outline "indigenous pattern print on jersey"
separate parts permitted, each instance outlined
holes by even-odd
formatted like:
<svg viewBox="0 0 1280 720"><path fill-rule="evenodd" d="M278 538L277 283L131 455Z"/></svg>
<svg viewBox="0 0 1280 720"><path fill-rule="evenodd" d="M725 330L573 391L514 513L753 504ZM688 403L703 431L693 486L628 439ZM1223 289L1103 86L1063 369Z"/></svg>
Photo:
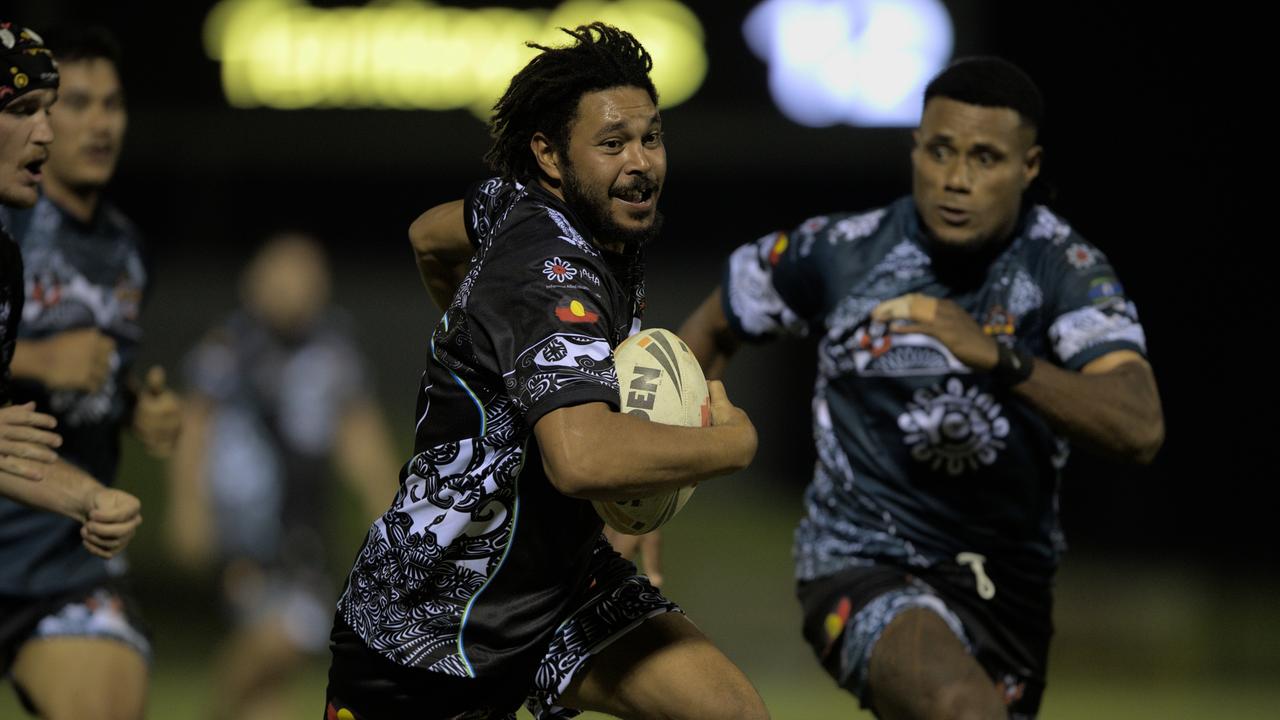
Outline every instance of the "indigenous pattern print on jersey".
<svg viewBox="0 0 1280 720"><path fill-rule="evenodd" d="M1036 205L1026 211L1010 244L988 265L966 274L935 268L910 196L874 212L814 217L790 233L774 233L736 249L726 266L724 310L736 332L748 340L815 334L818 340L818 369L812 408L818 462L805 496L807 513L797 530L794 549L798 580L810 580L878 560L925 567L966 552L982 553L995 571L1047 579L1063 546L1057 515L1057 488L1069 449L1038 414L958 359L939 341L924 334L895 334L869 316L879 302L911 292L954 300L997 340L1074 371L1117 349L1145 353L1145 337L1136 313L1105 257L1048 209Z"/></svg>
<svg viewBox="0 0 1280 720"><path fill-rule="evenodd" d="M35 400L40 411L55 415L63 442L57 454L108 486L114 482L120 449L120 428L127 419L133 399L126 382L142 333L139 317L148 274L144 261L141 236L131 222L114 207L104 203L88 224L80 222L43 195L35 206L25 210L0 209L0 220L19 242L24 262L24 294L19 339L42 339L61 332L92 328L111 338L116 344L106 381L97 392L47 388L34 380L14 379L10 385L15 401ZM27 596L53 594L107 578L107 563L83 550L77 521L0 498L0 594Z"/></svg>
<svg viewBox="0 0 1280 720"><path fill-rule="evenodd" d="M494 179L476 185L467 195L463 215L476 250L468 272L430 341L430 356L419 393L415 453L401 471L401 488L389 510L373 524L352 570L338 608L343 620L374 650L402 665L460 676L533 675L559 622L586 598L589 562L603 525L588 502L561 495L547 480L531 429L545 413L589 401L619 405L612 351L638 321L643 302L640 251L626 257L602 251L589 242L567 205L543 189Z"/></svg>

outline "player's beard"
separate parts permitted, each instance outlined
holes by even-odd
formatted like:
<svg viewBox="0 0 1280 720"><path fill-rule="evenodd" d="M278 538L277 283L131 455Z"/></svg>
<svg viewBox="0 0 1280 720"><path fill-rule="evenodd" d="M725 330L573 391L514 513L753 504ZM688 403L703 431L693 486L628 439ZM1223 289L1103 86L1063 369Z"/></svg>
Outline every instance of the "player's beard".
<svg viewBox="0 0 1280 720"><path fill-rule="evenodd" d="M641 247L659 235L663 224L663 214L655 208L653 220L644 228L630 228L619 225L613 218L610 209L612 188L605 190L584 185L571 165L567 162L563 168L563 179L562 190L566 204L579 216L592 236L605 243L621 243L628 248ZM658 183L647 177L642 177L620 190L638 186L657 192Z"/></svg>

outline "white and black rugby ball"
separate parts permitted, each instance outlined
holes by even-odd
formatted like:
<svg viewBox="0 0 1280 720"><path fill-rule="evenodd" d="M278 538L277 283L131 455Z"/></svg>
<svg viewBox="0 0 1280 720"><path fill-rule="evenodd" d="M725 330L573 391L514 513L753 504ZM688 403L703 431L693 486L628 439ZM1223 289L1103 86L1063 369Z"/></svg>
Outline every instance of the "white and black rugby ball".
<svg viewBox="0 0 1280 720"><path fill-rule="evenodd" d="M631 336L614 350L615 368L619 383L621 412L666 424L694 427L705 427L711 424L709 395L706 381L696 358L683 341L673 333L661 328L650 328ZM592 501L596 511L612 529L625 534L643 534L658 528L677 514L693 493L694 485L646 498L615 501Z"/></svg>

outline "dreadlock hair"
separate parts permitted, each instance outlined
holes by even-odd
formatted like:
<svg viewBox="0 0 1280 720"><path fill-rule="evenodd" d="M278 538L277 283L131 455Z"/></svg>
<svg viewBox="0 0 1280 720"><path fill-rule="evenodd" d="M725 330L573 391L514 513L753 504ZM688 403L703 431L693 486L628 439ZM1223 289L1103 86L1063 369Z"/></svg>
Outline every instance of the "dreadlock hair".
<svg viewBox="0 0 1280 720"><path fill-rule="evenodd" d="M1017 112L1024 123L1038 131L1043 119L1043 99L1037 86L1025 72L1009 61L994 56L976 56L957 60L931 81L925 90L924 103L935 97L944 97L964 103L979 106L1011 109Z"/></svg>
<svg viewBox="0 0 1280 720"><path fill-rule="evenodd" d="M506 178L526 182L538 176L539 169L530 147L535 131L545 133L559 152L567 151L570 129L581 98L586 93L622 86L634 86L646 91L656 107L659 98L649 75L652 65L651 56L630 33L600 21L572 29L559 28L576 40L576 44L552 48L530 42L525 45L542 51L514 76L507 90L494 106L490 126L493 142L484 157L489 166Z"/></svg>

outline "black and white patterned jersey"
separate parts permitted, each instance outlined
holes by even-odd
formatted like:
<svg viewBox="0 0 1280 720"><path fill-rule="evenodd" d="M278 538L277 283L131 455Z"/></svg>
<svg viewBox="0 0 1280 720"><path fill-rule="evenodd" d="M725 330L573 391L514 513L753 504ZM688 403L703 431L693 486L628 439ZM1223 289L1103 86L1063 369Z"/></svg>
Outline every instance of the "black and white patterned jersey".
<svg viewBox="0 0 1280 720"><path fill-rule="evenodd" d="M593 401L619 406L612 349L637 327L644 300L640 251L625 257L596 248L568 207L545 189L492 179L474 186L465 199L466 227L476 247L469 271L432 336L428 362L419 393L414 455L401 471L401 487L390 509L371 526L338 605L341 618L372 648L399 664L462 677L532 677L557 627L586 596L589 563L603 526L589 502L560 495L547 479L532 428L542 416L559 408Z"/></svg>
<svg viewBox="0 0 1280 720"><path fill-rule="evenodd" d="M148 278L141 235L131 221L112 205L103 203L88 223L81 222L44 195L31 209L0 209L0 219L18 241L24 262L22 315L18 339L38 339L66 331L93 327L116 341L108 377L97 392L52 389L27 378L14 378L10 385L14 401L36 400L38 410L56 416L63 441L57 454L108 486L114 482L119 458L121 427L127 420L134 397L126 381L142 335L140 315ZM77 521L0 498L0 594L31 596L57 593L106 578L108 564L83 549Z"/></svg>
<svg viewBox="0 0 1280 720"><path fill-rule="evenodd" d="M1110 352L1124 349L1145 353L1145 337L1136 312L1106 258L1045 206L1027 208L1008 247L966 276L935 265L910 196L870 213L816 216L789 233L775 232L737 249L727 262L723 295L725 312L737 334L752 341L783 335L816 335L818 370L812 408L818 462L805 495L806 513L797 530L794 550L798 579L809 580L882 559L910 566L928 566L966 551L986 556L988 565L1042 579L1054 570L1063 544L1058 522L1058 485L1069 447L1030 406L958 360L941 342L924 334L892 334L868 315L879 302L911 292L954 300L998 340L1073 371Z"/></svg>

